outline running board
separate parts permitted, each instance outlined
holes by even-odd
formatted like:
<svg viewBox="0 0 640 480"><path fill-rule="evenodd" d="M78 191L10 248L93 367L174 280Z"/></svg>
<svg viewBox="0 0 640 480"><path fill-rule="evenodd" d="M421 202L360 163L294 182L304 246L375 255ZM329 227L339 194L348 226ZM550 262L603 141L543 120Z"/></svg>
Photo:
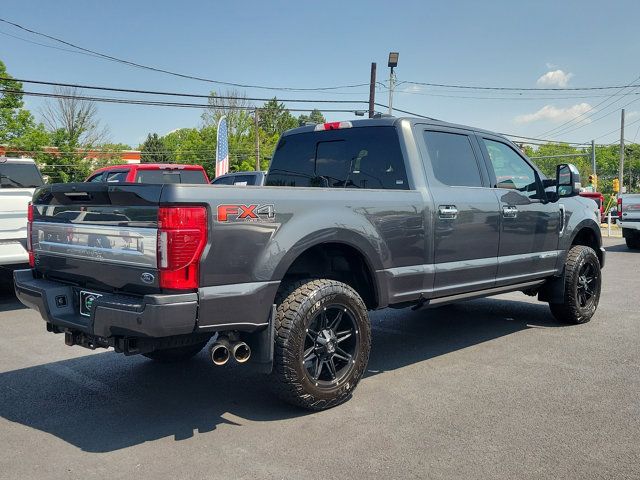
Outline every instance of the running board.
<svg viewBox="0 0 640 480"><path fill-rule="evenodd" d="M504 286L483 290L459 294L443 297L430 299L426 305L427 309L430 306L439 306L460 301L468 300L496 295L509 292L527 289L544 284L546 279L541 280L538 280Z"/></svg>

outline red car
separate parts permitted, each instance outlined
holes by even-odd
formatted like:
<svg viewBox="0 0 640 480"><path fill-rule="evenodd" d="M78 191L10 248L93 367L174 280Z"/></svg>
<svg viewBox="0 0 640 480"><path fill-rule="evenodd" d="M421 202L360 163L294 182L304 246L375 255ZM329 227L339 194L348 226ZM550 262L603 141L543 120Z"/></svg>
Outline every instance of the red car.
<svg viewBox="0 0 640 480"><path fill-rule="evenodd" d="M604 211L605 206L604 203L604 197L602 193L598 192L588 192L584 191L579 194L580 196L593 199L596 203L600 212L600 219L602 223L606 222L606 214Z"/></svg>
<svg viewBox="0 0 640 480"><path fill-rule="evenodd" d="M89 182L124 183L175 183L208 184L209 180L207 175L203 167L199 165L159 164L146 163L144 164L126 164L109 166L96 170L84 181Z"/></svg>

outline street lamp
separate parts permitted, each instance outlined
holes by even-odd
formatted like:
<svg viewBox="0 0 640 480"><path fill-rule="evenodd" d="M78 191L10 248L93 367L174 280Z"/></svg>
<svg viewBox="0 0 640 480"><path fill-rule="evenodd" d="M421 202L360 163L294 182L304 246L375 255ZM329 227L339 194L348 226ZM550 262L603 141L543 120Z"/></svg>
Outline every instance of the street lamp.
<svg viewBox="0 0 640 480"><path fill-rule="evenodd" d="M393 110L392 106L393 100L393 93L395 81L395 76L394 69L398 64L399 52L390 52L388 59L388 67L390 67L389 88L389 112L388 110L389 115L393 115Z"/></svg>

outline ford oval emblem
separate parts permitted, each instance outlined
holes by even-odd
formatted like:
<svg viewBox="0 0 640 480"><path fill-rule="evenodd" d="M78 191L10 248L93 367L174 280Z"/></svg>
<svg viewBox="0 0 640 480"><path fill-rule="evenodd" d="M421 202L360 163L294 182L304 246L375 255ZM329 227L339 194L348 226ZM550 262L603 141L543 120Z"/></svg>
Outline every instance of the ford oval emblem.
<svg viewBox="0 0 640 480"><path fill-rule="evenodd" d="M151 284L154 282L155 278L153 274L146 272L145 272L141 274L141 281L147 284Z"/></svg>

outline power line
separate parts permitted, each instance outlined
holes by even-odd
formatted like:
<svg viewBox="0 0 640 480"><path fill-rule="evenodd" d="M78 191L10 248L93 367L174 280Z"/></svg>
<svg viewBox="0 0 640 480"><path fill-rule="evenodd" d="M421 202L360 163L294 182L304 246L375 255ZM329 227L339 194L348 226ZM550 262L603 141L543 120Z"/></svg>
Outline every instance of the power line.
<svg viewBox="0 0 640 480"><path fill-rule="evenodd" d="M615 97L626 88L621 88L596 105L590 108L586 111L581 114L577 117L573 118L550 130L544 132L539 135L547 135L553 132L556 134L560 134L563 129L562 127L570 124L576 122L580 118L592 111L597 112L596 109L611 99ZM634 89L624 95L617 100L615 100L606 105L604 108L606 108L612 105L626 96L634 93ZM640 80L640 75L632 82L633 83ZM593 114L585 118L590 118Z"/></svg>
<svg viewBox="0 0 640 480"><path fill-rule="evenodd" d="M632 87L640 87L640 84L615 85L609 86L581 87L506 87L484 86L461 85L451 84L444 84L410 81L403 81L398 84L409 84L443 88L469 89L476 90L510 91L581 91L604 90L616 89Z"/></svg>
<svg viewBox="0 0 640 480"><path fill-rule="evenodd" d="M281 91L323 91L368 86L369 84L365 83L342 85L337 86L305 88L283 87L277 87L229 82L176 72L162 68L150 66L127 60L86 48L62 39L28 28L0 17L0 22L7 24L32 34L46 38L73 48L83 52L91 54L110 61L142 69L193 80L222 85L244 88L250 88Z"/></svg>
<svg viewBox="0 0 640 480"><path fill-rule="evenodd" d="M0 76L0 80L10 80L30 84L77 88L81 89L143 94L184 97L228 100L269 101L276 99L281 102L302 103L356 103L367 103L366 101L360 100L332 100L322 99L318 100L314 99L284 99L275 97L269 98L243 97L224 96L186 93L159 91L143 90L127 88L106 87L102 86L66 83L36 80L22 79Z"/></svg>
<svg viewBox="0 0 640 480"><path fill-rule="evenodd" d="M523 136L504 133L498 133L498 135L523 139L543 142L550 143L563 143L573 145L584 145L584 143L570 142L530 137ZM433 118L412 112L404 110L399 109L394 107L394 110L414 116L431 120L435 120ZM375 105L384 108L388 108L388 106L379 103L375 103Z"/></svg>
<svg viewBox="0 0 640 480"><path fill-rule="evenodd" d="M0 89L0 93L20 94L30 96L50 98L77 99L77 100L124 104L133 105L161 106L168 107L191 108L197 108L206 109L213 107L209 104L203 104L180 102L142 100L108 97L84 96L52 93L24 91L9 89ZM253 111L257 108L253 106L216 106L215 108L226 110L238 110ZM316 109L322 112L330 112L353 113L355 109ZM311 112L312 108L303 109L299 108L295 109L287 108L290 112Z"/></svg>

